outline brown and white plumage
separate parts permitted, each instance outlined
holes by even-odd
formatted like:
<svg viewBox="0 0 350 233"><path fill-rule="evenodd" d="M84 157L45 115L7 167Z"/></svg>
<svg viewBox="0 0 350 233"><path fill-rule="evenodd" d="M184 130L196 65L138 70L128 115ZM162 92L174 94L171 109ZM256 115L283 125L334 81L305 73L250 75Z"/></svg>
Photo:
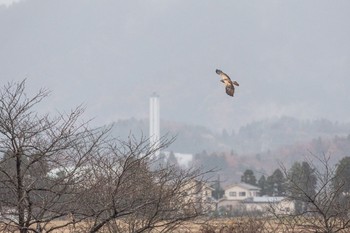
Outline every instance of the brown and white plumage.
<svg viewBox="0 0 350 233"><path fill-rule="evenodd" d="M216 69L216 72L219 76L220 74L221 80L219 80L225 84L226 93L229 95L233 97L234 95L235 89L234 85L239 86L239 84L235 81L232 82L229 76L220 70L218 69Z"/></svg>

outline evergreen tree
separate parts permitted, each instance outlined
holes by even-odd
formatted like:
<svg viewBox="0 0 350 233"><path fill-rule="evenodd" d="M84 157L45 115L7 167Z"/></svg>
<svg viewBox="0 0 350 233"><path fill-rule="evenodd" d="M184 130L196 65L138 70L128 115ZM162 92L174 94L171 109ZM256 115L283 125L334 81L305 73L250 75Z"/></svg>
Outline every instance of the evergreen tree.
<svg viewBox="0 0 350 233"><path fill-rule="evenodd" d="M341 159L336 168L335 174L335 178L333 182L334 189L336 190L341 189L341 192L349 194L350 192L350 183L349 179L350 175L350 157L343 157L345 158Z"/></svg>
<svg viewBox="0 0 350 233"><path fill-rule="evenodd" d="M213 192L212 193L212 197L217 200L218 200L223 197L225 191L224 190L221 186L220 177L218 174L218 178L213 185L212 188L214 188Z"/></svg>
<svg viewBox="0 0 350 233"><path fill-rule="evenodd" d="M271 176L268 177L266 183L266 194L270 196L284 196L286 193L286 189L285 178L281 170L280 169L276 169Z"/></svg>
<svg viewBox="0 0 350 233"><path fill-rule="evenodd" d="M249 169L247 169L241 177L241 182L248 183L246 184L256 185L256 178L253 171Z"/></svg>
<svg viewBox="0 0 350 233"><path fill-rule="evenodd" d="M178 167L179 165L178 161L173 151L171 151L168 157L167 162L169 165L173 165Z"/></svg>
<svg viewBox="0 0 350 233"><path fill-rule="evenodd" d="M299 162L295 162L292 166L288 172L288 191L290 196L296 200L296 211L300 213L307 211L307 206L306 204L308 200L303 200L307 197L312 197L316 194L316 190L317 178L315 173L315 169L311 168L311 166L305 161L300 164Z"/></svg>
<svg viewBox="0 0 350 233"><path fill-rule="evenodd" d="M260 191L260 196L266 195L266 179L264 175L262 175L258 181L258 186L261 190Z"/></svg>
<svg viewBox="0 0 350 233"><path fill-rule="evenodd" d="M266 179L265 186L265 194L268 196L273 196L274 192L274 185L273 178L272 176L268 176Z"/></svg>

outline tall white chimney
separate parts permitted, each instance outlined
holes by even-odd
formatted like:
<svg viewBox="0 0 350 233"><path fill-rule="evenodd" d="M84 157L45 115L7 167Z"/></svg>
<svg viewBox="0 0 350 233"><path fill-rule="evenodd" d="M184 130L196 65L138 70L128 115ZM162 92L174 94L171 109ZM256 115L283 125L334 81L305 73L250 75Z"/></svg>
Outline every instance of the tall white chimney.
<svg viewBox="0 0 350 233"><path fill-rule="evenodd" d="M150 145L156 148L157 147L159 146L160 134L160 110L159 101L159 97L155 92L151 95L150 100L150 126L149 130L150 134ZM160 152L158 149L155 153L156 157L157 156L161 153Z"/></svg>

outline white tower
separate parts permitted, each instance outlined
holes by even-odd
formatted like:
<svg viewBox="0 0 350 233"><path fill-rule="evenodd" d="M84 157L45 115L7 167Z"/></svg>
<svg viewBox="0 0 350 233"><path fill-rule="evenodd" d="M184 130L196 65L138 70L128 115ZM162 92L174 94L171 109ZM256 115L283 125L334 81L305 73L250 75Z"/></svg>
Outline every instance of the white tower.
<svg viewBox="0 0 350 233"><path fill-rule="evenodd" d="M159 96L155 93L153 93L150 98L150 126L149 130L150 134L150 145L154 147L158 147L159 146L160 134L160 115ZM157 156L161 153L160 152L158 149L155 153L156 157Z"/></svg>

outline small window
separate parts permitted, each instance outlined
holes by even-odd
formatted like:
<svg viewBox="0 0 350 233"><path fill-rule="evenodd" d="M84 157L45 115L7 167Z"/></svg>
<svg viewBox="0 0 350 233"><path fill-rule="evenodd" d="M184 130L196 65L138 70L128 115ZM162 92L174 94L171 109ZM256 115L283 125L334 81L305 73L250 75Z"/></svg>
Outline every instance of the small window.
<svg viewBox="0 0 350 233"><path fill-rule="evenodd" d="M239 196L246 196L246 192L239 192Z"/></svg>
<svg viewBox="0 0 350 233"><path fill-rule="evenodd" d="M229 196L234 197L236 197L237 196L236 192L229 192Z"/></svg>

